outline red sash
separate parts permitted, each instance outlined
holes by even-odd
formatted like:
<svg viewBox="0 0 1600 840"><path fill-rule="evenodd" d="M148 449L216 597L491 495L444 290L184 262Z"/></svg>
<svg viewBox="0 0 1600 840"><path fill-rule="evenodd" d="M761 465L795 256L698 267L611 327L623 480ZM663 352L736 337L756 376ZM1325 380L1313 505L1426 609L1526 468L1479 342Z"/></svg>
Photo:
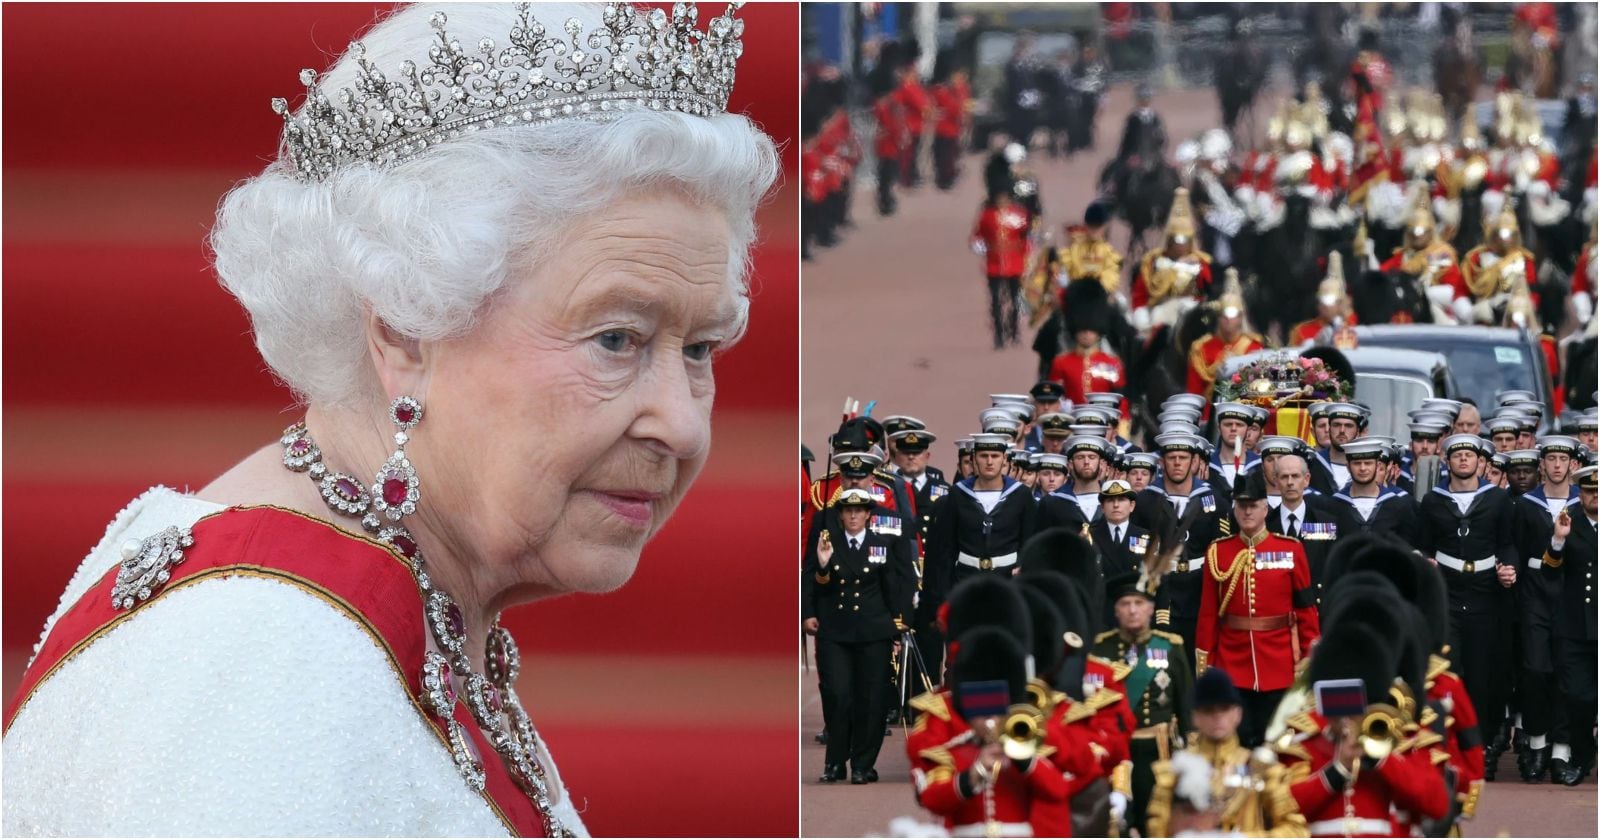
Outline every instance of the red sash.
<svg viewBox="0 0 1600 840"><path fill-rule="evenodd" d="M173 577L151 595L151 602L174 590L211 578L244 576L271 579L297 587L330 605L360 625L384 651L413 704L447 751L450 743L442 723L422 706L420 682L426 647L422 600L406 562L387 546L294 511L272 507L231 508L201 519L192 527L193 546L185 551L184 561L171 569ZM58 620L25 673L19 690L5 710L5 730L39 686L75 655L140 611L114 609L110 601L118 567L114 566ZM527 796L520 790L462 702L457 704L454 714L481 757L487 778L484 798L510 832L523 836L543 836L543 823Z"/></svg>

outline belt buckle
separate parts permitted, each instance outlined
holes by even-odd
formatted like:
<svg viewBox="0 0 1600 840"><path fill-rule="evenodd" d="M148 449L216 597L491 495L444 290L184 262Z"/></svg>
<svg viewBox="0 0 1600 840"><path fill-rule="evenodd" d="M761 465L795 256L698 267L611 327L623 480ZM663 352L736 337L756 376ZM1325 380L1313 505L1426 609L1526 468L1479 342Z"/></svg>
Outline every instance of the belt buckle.
<svg viewBox="0 0 1600 840"><path fill-rule="evenodd" d="M987 571L992 570L993 566L992 558L984 557L979 559L979 562L978 566L980 570Z"/></svg>
<svg viewBox="0 0 1600 840"><path fill-rule="evenodd" d="M1475 562L1471 560L1464 561L1463 568L1464 573L1470 574L1475 572Z"/></svg>

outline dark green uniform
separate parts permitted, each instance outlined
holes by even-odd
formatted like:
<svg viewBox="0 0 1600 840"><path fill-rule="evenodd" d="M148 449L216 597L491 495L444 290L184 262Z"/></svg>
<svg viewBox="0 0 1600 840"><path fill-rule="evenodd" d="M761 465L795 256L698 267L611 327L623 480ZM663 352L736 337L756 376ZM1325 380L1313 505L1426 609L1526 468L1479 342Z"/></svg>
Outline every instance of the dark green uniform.
<svg viewBox="0 0 1600 840"><path fill-rule="evenodd" d="M1102 633L1095 639L1093 654L1132 668L1122 680L1127 700L1136 720L1136 729L1130 745L1132 768L1131 788L1132 798L1127 811L1128 826L1143 833L1146 809L1154 783L1152 767L1157 761L1168 759L1175 746L1180 748L1192 725L1189 705L1193 682L1192 671L1180 635L1153 629L1135 640L1128 640L1117 629Z"/></svg>

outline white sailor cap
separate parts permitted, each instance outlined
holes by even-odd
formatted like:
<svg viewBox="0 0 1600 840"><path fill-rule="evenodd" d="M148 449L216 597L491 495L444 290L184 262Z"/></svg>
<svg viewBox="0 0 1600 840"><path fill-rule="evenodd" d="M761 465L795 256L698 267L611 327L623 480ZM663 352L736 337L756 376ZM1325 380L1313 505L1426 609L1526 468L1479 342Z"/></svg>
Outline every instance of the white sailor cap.
<svg viewBox="0 0 1600 840"><path fill-rule="evenodd" d="M1032 457L1037 469L1042 470L1054 470L1066 472L1068 467L1068 460L1066 456L1058 453L1042 453L1035 453Z"/></svg>
<svg viewBox="0 0 1600 840"><path fill-rule="evenodd" d="M1537 439L1536 447L1541 456L1547 454L1561 454L1576 455L1580 444L1576 438L1564 435L1550 435Z"/></svg>
<svg viewBox="0 0 1600 840"><path fill-rule="evenodd" d="M1482 454L1484 441L1479 436L1463 433L1447 436L1441 443L1441 450L1448 455L1460 450L1469 449ZM1348 458L1349 452L1347 443L1345 451Z"/></svg>

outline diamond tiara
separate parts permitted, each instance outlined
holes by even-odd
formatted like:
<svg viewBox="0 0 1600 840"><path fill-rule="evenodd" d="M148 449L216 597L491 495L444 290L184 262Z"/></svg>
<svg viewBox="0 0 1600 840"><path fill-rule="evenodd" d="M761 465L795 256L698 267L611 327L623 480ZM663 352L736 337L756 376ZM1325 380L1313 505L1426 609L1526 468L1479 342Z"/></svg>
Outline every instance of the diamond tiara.
<svg viewBox="0 0 1600 840"><path fill-rule="evenodd" d="M526 125L575 118L600 119L628 110L667 110L709 117L725 110L741 53L744 21L732 17L743 2L729 2L726 14L712 18L706 31L698 31L696 4L677 2L670 15L660 8L644 14L624 2L605 5L601 28L587 32L576 17L567 20L558 34L531 17L529 3L516 4L517 17L503 48L488 37L466 46L446 33L447 15L435 11L428 21L436 33L425 62L403 61L392 79L367 60L361 42L350 43L349 54L358 65L355 83L330 97L318 84L318 73L308 68L299 74L307 96L297 115L283 98L272 99L272 109L286 120L282 144L302 181L320 181L346 165L362 164L386 167L408 159L437 144L498 126Z"/></svg>

